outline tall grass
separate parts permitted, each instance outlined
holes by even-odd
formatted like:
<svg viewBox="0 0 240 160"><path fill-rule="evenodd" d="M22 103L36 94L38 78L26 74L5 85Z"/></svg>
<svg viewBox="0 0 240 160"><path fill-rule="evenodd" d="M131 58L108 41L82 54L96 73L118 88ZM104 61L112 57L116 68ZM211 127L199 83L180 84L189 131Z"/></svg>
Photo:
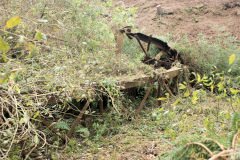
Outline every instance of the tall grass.
<svg viewBox="0 0 240 160"><path fill-rule="evenodd" d="M200 72L205 74L209 74L212 70L223 71L227 73L229 69L228 59L230 55L235 54L237 58L238 57L232 66L232 70L231 75L235 76L239 76L240 74L240 57L239 59L240 54L240 50L239 43L236 38L232 37L224 37L220 36L216 38L212 38L207 40L204 35L200 34L199 34L197 42L191 42L189 41L187 36L184 36L179 42L175 43L175 48L180 52L184 59L186 64L190 66Z"/></svg>

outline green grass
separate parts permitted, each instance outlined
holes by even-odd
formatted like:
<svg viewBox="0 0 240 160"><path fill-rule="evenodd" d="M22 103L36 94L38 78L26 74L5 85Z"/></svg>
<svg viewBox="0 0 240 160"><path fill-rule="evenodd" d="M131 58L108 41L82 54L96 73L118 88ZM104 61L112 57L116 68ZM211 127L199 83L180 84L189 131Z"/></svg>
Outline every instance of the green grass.
<svg viewBox="0 0 240 160"><path fill-rule="evenodd" d="M114 8L111 1L102 2L97 0L86 1L82 0L77 1L75 0L68 1L64 0L54 1L53 3L39 0L31 2L24 0L22 1L9 1L4 6L0 6L0 33L1 39L8 44L11 49L7 52L0 50L0 102L1 110L7 111L10 110L11 114L3 120L5 125L1 125L0 142L7 144L3 145L4 151L1 150L0 158L7 157L12 146L8 144L18 145L19 140L26 135L29 139L31 145L35 146L46 138L44 134L38 130L37 124L40 116L46 117L54 115L59 115L64 109L70 107L66 104L74 99L81 100L99 95L98 88L108 83L111 89L110 83L114 85L116 77L136 74L143 70L147 71L150 69L145 67L142 63L135 63L125 55L115 56L115 42L112 29L114 25L131 25L131 19L134 15L136 9L118 8ZM16 15L20 16L22 22L12 29L5 30L4 27L7 21ZM47 105L48 100L54 97L62 104L51 106ZM20 126L22 132L16 132L17 135L4 133L8 132L15 133L15 131ZM35 143L31 144L33 138L35 138ZM11 120L12 126L7 125ZM33 130L29 130L26 128L32 128ZM31 153L29 149L27 152Z"/></svg>
<svg viewBox="0 0 240 160"><path fill-rule="evenodd" d="M231 74L232 76L236 76L240 75L240 68L239 70L240 62L240 52L239 45L236 38L233 37L220 35L219 37L208 40L204 37L206 36L200 34L196 43L192 42L188 40L187 36L183 37L180 41L175 44L175 48L180 52L184 59L186 64L190 66L196 70L197 71L201 73L209 74L211 71L216 70L219 72L224 71L226 74L229 68L228 61L230 55L234 54L238 57L232 66L232 70Z"/></svg>
<svg viewBox="0 0 240 160"><path fill-rule="evenodd" d="M172 159L178 152L182 148L190 141L195 142L203 140L207 137L218 140L223 145L228 146L229 134L232 130L231 125L233 110L229 107L230 103L223 99L216 103L216 97L210 93L207 93L196 106L192 104L191 99L185 99L175 106L171 105L177 98L172 98L163 104L163 108L156 107L156 100L148 100L146 107L139 117L133 117L134 114L128 113L131 117L131 121L129 121L129 117L119 117L119 119L114 114L108 113L102 121L96 119L95 121L105 132L101 137L101 139L95 138L99 136L97 132L90 137L81 142L77 139L75 139L77 145L76 145L71 149L69 154L67 150L61 151L64 154L58 154L59 158L66 158L70 156L81 159L81 158L86 157L89 159L95 157L99 159L120 159L124 157L128 159L152 158L161 159ZM141 99L131 99L133 100L126 99L128 106L128 111L134 113L136 108L139 104ZM238 111L240 109L234 108Z"/></svg>
<svg viewBox="0 0 240 160"><path fill-rule="evenodd" d="M175 149L191 139L199 139L204 136L223 137L229 133L230 129L228 124L232 113L228 103L220 99L221 105L217 105L216 96L205 95L205 99L196 105L192 105L191 100L187 98L176 106L171 105L174 98L165 103L163 109L156 108L156 100L153 96L146 104L146 111L142 112L139 118L134 117L136 107L140 104L142 94L138 98L123 94L115 84L117 77L139 74L141 72L148 72L152 70L149 66L143 65L141 61L144 55L136 40L125 39L122 56L115 56L115 45L114 36L111 29L116 23L121 26L131 25L135 9L119 8L113 8L111 1L102 3L96 0L87 1L81 0L73 1L60 0L51 5L45 1L35 1L31 3L27 1L9 1L4 8L0 6L0 34L2 38L12 48L6 53L0 51L0 107L4 111L5 119L0 118L2 123L0 137L1 150L0 158L18 158L21 139L25 139L25 145L20 149L25 149L26 153L34 155L41 146L46 141L52 145L50 149L52 158L57 159L81 158L85 157L102 159L123 158L148 158L155 154L159 156L164 152ZM182 54L186 64L200 72L209 74L214 66L220 71L228 72L228 57L235 52L237 58L232 67L232 71L229 75L239 77L240 71L239 46L235 38L227 36L220 36L209 41L200 35L198 43L190 43L186 37L174 45L172 36L166 35L166 40L172 44ZM56 128L58 133L62 134L67 132L74 119L63 119L63 111L73 99L80 100L98 95L99 90L96 86L106 87L122 115L117 114L113 107L109 109L103 119L92 110L86 112L93 117L93 123L86 127L79 125L74 135L65 148L61 148L61 140L39 122L40 116L48 118L50 122L56 122ZM16 27L9 30L4 29L6 21L15 15L19 15L23 21ZM63 103L53 105L46 105L48 100L55 98ZM153 47L149 49L152 55L156 55L158 51ZM34 38L39 31L43 35L41 39ZM161 155L166 158L170 158L172 153ZM235 86L239 86L239 78ZM38 18L44 13L41 20ZM5 115L6 111L11 113ZM144 87L138 90L143 91ZM196 136L191 137L194 133Z"/></svg>

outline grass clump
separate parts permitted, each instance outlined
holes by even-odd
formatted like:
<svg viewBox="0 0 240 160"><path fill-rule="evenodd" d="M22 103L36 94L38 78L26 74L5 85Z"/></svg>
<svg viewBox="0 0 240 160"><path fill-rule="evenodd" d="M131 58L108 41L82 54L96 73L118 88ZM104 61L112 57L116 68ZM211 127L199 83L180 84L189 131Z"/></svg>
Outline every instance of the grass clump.
<svg viewBox="0 0 240 160"><path fill-rule="evenodd" d="M228 71L228 57L233 54L236 54L239 58L240 49L236 38L228 36L221 36L213 38L211 38L207 40L204 35L200 34L199 33L198 41L196 42L190 42L186 36L179 41L175 45L176 50L181 53L182 56L185 61L185 63L193 68L197 71L204 74L209 74L211 71L216 69L219 72L224 71L226 74ZM240 68L239 70L240 63L240 59L238 58L232 66L232 70L231 75L236 76L240 75Z"/></svg>
<svg viewBox="0 0 240 160"><path fill-rule="evenodd" d="M91 98L97 95L97 86L101 86L104 82L115 83L116 76L136 74L141 70L147 70L143 64L135 63L125 55L115 56L115 42L112 28L115 24L120 25L130 25L135 10L123 7L115 9L110 1L103 2L98 0L84 1L86 0L77 0L41 1L43 0L31 1L26 0L20 1L14 1L6 0L0 7L0 36L1 44L5 44L0 49L0 120L1 124L0 143L4 144L0 150L0 159L8 157L13 147L24 144L21 149L25 151L26 160L36 148L46 145L46 134L38 129L38 121L41 121L41 117L51 117L54 119L60 115L67 103L74 99L80 99ZM60 101L59 105L51 105ZM10 27L6 25L9 22Z"/></svg>

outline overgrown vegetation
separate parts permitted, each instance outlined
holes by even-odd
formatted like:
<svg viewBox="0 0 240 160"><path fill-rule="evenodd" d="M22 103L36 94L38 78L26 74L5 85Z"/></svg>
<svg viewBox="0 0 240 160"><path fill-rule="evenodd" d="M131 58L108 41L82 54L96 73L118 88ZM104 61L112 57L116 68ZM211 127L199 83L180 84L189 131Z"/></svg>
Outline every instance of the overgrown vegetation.
<svg viewBox="0 0 240 160"><path fill-rule="evenodd" d="M240 50L237 38L231 36L226 33L225 35L218 33L220 34L216 37L210 38L207 40L205 36L201 34L199 34L198 40L196 43L188 41L187 35L175 44L175 48L180 52L184 59L186 64L190 66L196 70L196 71L207 74L211 73L211 71L216 70L219 72L225 71L223 72L227 73L228 71L228 58L225 58L233 54L235 54L239 55L240 51ZM232 67L231 75L238 77L240 74L240 70L239 68L240 64L240 60L238 57Z"/></svg>
<svg viewBox="0 0 240 160"><path fill-rule="evenodd" d="M195 70L189 83L182 78L179 86L179 94L172 98L166 90L161 91L167 94L159 99L163 102L162 108L158 108L154 90L146 105L146 110L141 113L140 117L135 117L135 109L140 103L148 86L124 93L119 91L119 86L116 85L116 77L133 75L151 71L150 67L142 64L143 53L135 40L124 39L123 55L115 55L114 29L116 25L120 26L131 25L136 9L123 7L115 8L110 0L105 2L97 0L86 1L82 0L36 1L10 1L6 0L0 8L1 17L0 26L0 159L20 159L39 158L66 159L73 158L122 159L132 157L139 159L155 158L164 159L189 159L198 157L204 159L212 157L199 143L208 147L214 154L222 151L217 144L221 144L227 148L231 146L235 135L239 133L239 109L240 67L239 45L236 38L224 35L208 40L201 34L197 43L189 42L186 37L175 43L173 36L167 34L161 38L171 43L182 55L186 64ZM75 128L74 135L64 147L61 136L57 136L41 123L45 118L53 125L58 135L63 135L68 132L75 118L74 111L78 112L87 99L91 99L92 108L85 113L85 120ZM108 112L101 116L94 110L98 105L97 101L102 92L109 97L106 104ZM159 51L152 47L150 53L156 55ZM73 113L66 113L68 109L74 110ZM237 138L234 147L239 147ZM198 145L190 145L197 141ZM237 155L231 153L226 156ZM104 90L99 89L100 85Z"/></svg>
<svg viewBox="0 0 240 160"><path fill-rule="evenodd" d="M0 76L1 92L0 96L1 122L1 158L7 158L12 150L20 144L23 144L22 150L26 150L26 159L39 144L46 145L46 133L39 130L37 122L43 117L50 117L60 115L73 99L81 99L92 98L97 95L96 87L109 83L113 83L116 76L135 74L146 69L145 65L141 64L136 65L124 55L118 56L113 56L115 51L115 43L112 29L114 25L130 25L134 10L123 8L113 8L111 1L103 2L97 0L89 1L69 1L61 0L59 1L4 1L0 9L1 14L0 41L1 45L0 52L1 59L0 68ZM50 106L57 102L62 102L58 105Z"/></svg>

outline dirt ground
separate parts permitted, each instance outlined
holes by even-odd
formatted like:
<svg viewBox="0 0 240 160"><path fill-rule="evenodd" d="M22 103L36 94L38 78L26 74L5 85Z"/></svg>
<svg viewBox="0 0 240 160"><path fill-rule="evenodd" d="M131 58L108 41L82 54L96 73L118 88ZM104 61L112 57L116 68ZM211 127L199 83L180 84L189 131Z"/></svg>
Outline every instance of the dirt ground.
<svg viewBox="0 0 240 160"><path fill-rule="evenodd" d="M147 34L158 35L160 36L169 33L176 36L180 38L182 35L187 34L191 40L196 38L199 33L201 33L210 37L217 36L218 33L228 33L240 39L240 0L121 0L125 3L119 3L119 0L113 0L119 4L123 4L127 7L134 7L138 8L137 17L134 22L135 26L138 30ZM164 15L162 16L161 21L156 17L157 9L158 4L163 10Z"/></svg>

